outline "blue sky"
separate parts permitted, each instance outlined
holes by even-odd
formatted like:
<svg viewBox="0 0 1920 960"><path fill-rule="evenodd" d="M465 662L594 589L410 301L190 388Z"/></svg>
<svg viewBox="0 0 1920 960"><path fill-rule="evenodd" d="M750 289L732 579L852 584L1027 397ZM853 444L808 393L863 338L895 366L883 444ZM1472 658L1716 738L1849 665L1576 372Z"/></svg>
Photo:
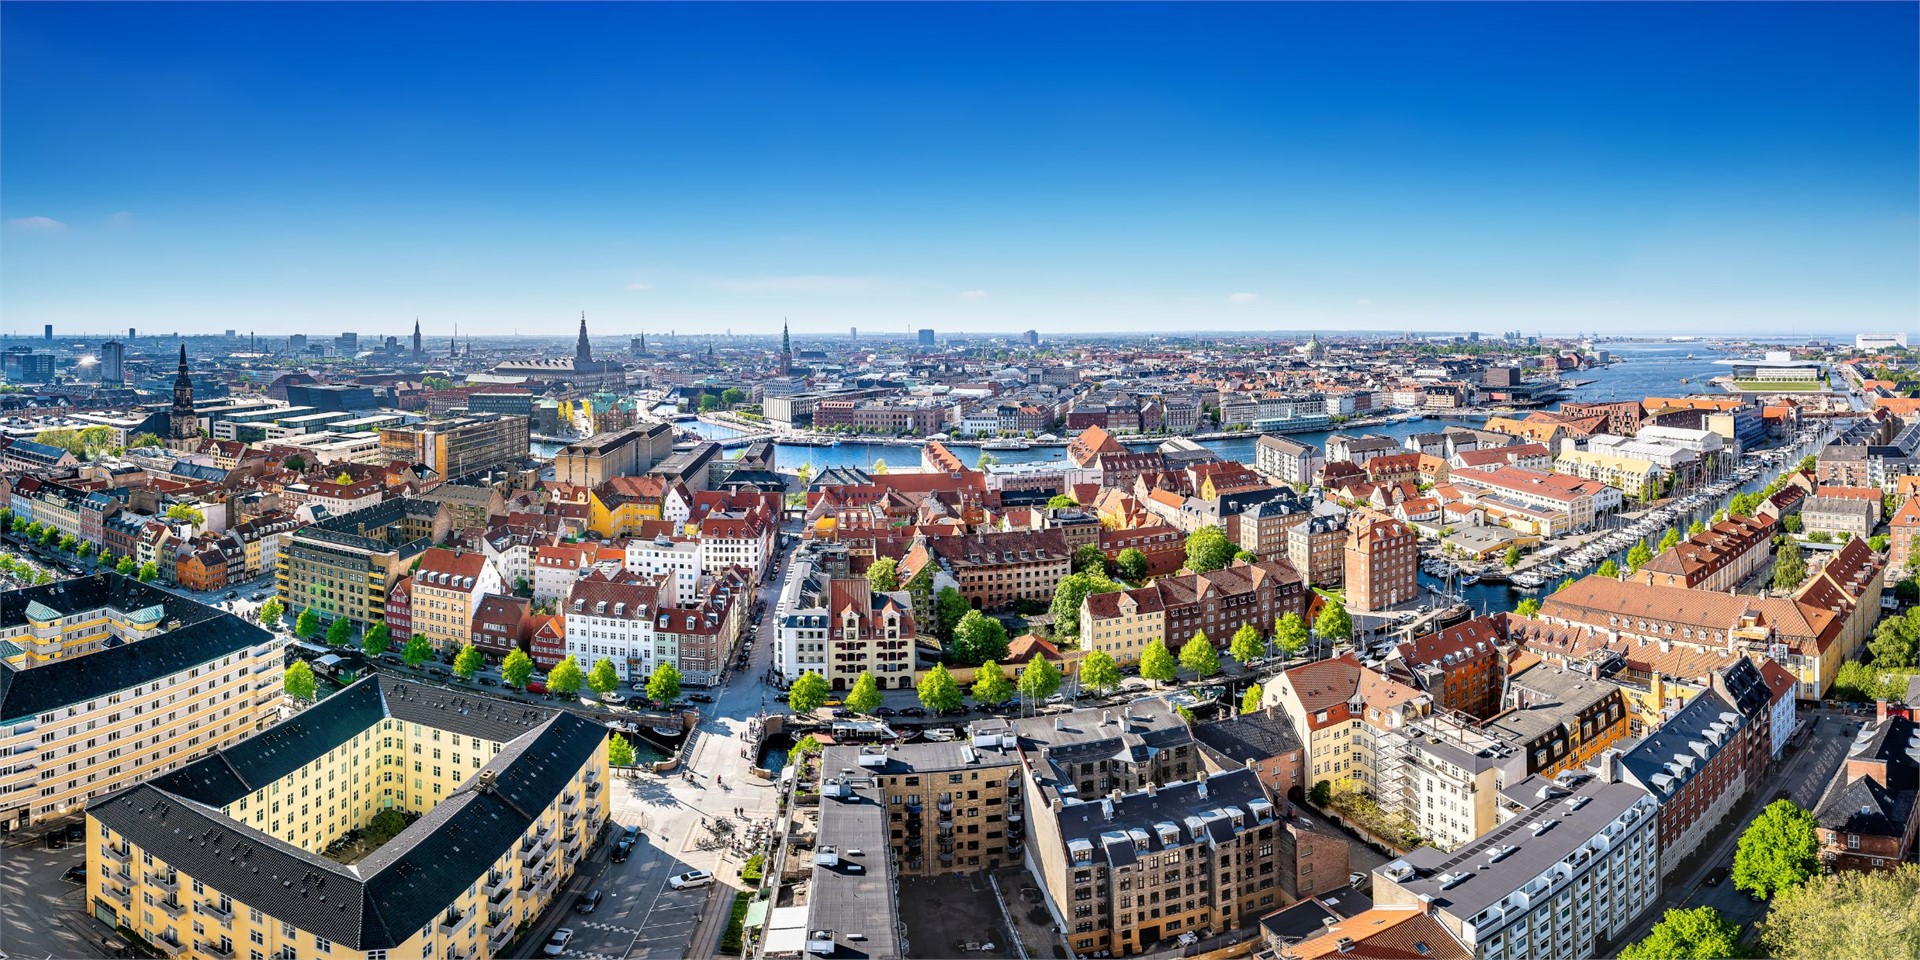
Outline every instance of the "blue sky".
<svg viewBox="0 0 1920 960"><path fill-rule="evenodd" d="M9 328L400 332L419 314L427 332L553 333L586 309L597 333L777 330L783 315L803 332L939 330L1067 332L1310 329L1832 333L1913 328L1920 313L1920 18L1915 4L1268 4L1195 5L41 4L10 2L0 12L0 309Z"/></svg>

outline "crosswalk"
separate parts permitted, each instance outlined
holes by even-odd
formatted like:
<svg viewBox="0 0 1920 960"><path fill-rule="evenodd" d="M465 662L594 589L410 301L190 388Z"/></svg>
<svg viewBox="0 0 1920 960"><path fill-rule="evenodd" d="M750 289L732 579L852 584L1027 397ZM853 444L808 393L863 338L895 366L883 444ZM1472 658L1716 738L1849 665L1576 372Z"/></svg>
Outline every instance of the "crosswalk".
<svg viewBox="0 0 1920 960"><path fill-rule="evenodd" d="M636 928L607 923L589 922L578 922L574 926L631 935L639 933Z"/></svg>

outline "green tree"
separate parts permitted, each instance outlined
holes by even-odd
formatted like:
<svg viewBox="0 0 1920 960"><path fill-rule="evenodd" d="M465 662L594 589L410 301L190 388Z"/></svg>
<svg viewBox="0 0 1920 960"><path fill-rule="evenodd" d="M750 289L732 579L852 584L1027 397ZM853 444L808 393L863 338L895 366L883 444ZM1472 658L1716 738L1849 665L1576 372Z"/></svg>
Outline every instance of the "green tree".
<svg viewBox="0 0 1920 960"><path fill-rule="evenodd" d="M876 459L869 470L872 475L887 475L889 468L884 459Z"/></svg>
<svg viewBox="0 0 1920 960"><path fill-rule="evenodd" d="M1255 713L1260 710L1263 693L1262 686L1258 683L1253 683L1248 686L1243 696L1240 707L1240 713L1243 715Z"/></svg>
<svg viewBox="0 0 1920 960"><path fill-rule="evenodd" d="M1816 820L1811 812L1801 809L1789 799L1772 801L1746 828L1737 844L1732 875L1736 888L1766 897L1800 884L1820 872L1819 845Z"/></svg>
<svg viewBox="0 0 1920 960"><path fill-rule="evenodd" d="M295 635L304 640L310 639L318 633L320 629L318 617L311 608L302 611L296 619L295 626Z"/></svg>
<svg viewBox="0 0 1920 960"><path fill-rule="evenodd" d="M1890 537L1885 534L1877 534L1868 538L1868 544L1870 549L1877 553L1886 553L1890 542Z"/></svg>
<svg viewBox="0 0 1920 960"><path fill-rule="evenodd" d="M623 734L615 733L608 740L608 764L615 768L628 768L633 766L635 761L635 751L630 741Z"/></svg>
<svg viewBox="0 0 1920 960"><path fill-rule="evenodd" d="M1242 665L1262 657L1266 651L1265 643L1258 629L1250 624L1242 626L1236 631L1231 640L1229 651L1234 660Z"/></svg>
<svg viewBox="0 0 1920 960"><path fill-rule="evenodd" d="M363 636L361 643L362 652L369 658L377 658L388 651L390 644L390 630L385 622L375 623Z"/></svg>
<svg viewBox="0 0 1920 960"><path fill-rule="evenodd" d="M820 708L831 695L831 687L822 675L816 672L805 672L791 686L788 692L788 705L794 713L802 715L809 714Z"/></svg>
<svg viewBox="0 0 1920 960"><path fill-rule="evenodd" d="M1689 525L1688 532L1688 536L1696 536L1705 532L1707 526L1701 521L1696 519Z"/></svg>
<svg viewBox="0 0 1920 960"><path fill-rule="evenodd" d="M585 684L585 675L576 657L570 654L561 661L550 671L547 686L551 692L568 697L576 696Z"/></svg>
<svg viewBox="0 0 1920 960"><path fill-rule="evenodd" d="M602 697L618 688L621 680L610 658L602 657L597 660L586 679L588 687Z"/></svg>
<svg viewBox="0 0 1920 960"><path fill-rule="evenodd" d="M76 553L78 557L84 559L90 556L93 552L94 546L91 541L81 541L76 546Z"/></svg>
<svg viewBox="0 0 1920 960"><path fill-rule="evenodd" d="M141 582L145 582L150 583L159 578L159 569L156 562L150 561L143 564L139 567L137 579Z"/></svg>
<svg viewBox="0 0 1920 960"><path fill-rule="evenodd" d="M172 504L164 513L167 520L182 523L191 523L197 527L205 526L205 515L203 511L189 504L181 503Z"/></svg>
<svg viewBox="0 0 1920 960"><path fill-rule="evenodd" d="M1307 647L1310 637L1304 618L1298 612L1290 612L1276 619L1273 634L1273 641L1283 660L1290 659L1300 654Z"/></svg>
<svg viewBox="0 0 1920 960"><path fill-rule="evenodd" d="M305 660L297 660L285 670L283 682L285 693L296 700L311 702L316 698L317 685L314 673L310 665Z"/></svg>
<svg viewBox="0 0 1920 960"><path fill-rule="evenodd" d="M59 532L57 528L49 526L42 531L38 539L42 546L52 546L59 536Z"/></svg>
<svg viewBox="0 0 1920 960"><path fill-rule="evenodd" d="M1522 555L1519 546L1516 544L1508 547L1504 556L1504 563L1510 569L1518 565Z"/></svg>
<svg viewBox="0 0 1920 960"><path fill-rule="evenodd" d="M1652 559L1653 555L1651 551L1643 541L1635 544L1628 552L1627 561L1629 573L1636 570Z"/></svg>
<svg viewBox="0 0 1920 960"><path fill-rule="evenodd" d="M1020 694L1030 702L1044 701L1058 691L1062 683L1062 678L1058 669L1044 656L1036 655L1028 663L1019 676L1017 683Z"/></svg>
<svg viewBox="0 0 1920 960"><path fill-rule="evenodd" d="M328 644L335 647L344 647L350 642L353 630L353 623L347 617L341 617L334 620L328 627L326 638Z"/></svg>
<svg viewBox="0 0 1920 960"><path fill-rule="evenodd" d="M1610 579L1618 579L1620 575L1620 569L1618 564L1613 558L1608 558L1602 562L1596 571L1596 575L1602 577Z"/></svg>
<svg viewBox="0 0 1920 960"><path fill-rule="evenodd" d="M1342 643L1350 640L1353 632L1353 620L1345 608L1344 603L1338 600L1329 599L1324 605L1314 624L1314 631L1321 639L1331 643Z"/></svg>
<svg viewBox="0 0 1920 960"><path fill-rule="evenodd" d="M31 539L37 540L43 535L47 528L43 522L37 521L30 522L24 532Z"/></svg>
<svg viewBox="0 0 1920 960"><path fill-rule="evenodd" d="M1308 799L1314 806L1325 809L1330 803L1332 796L1332 787L1328 780L1320 780L1315 782L1309 792Z"/></svg>
<svg viewBox="0 0 1920 960"><path fill-rule="evenodd" d="M1228 565L1237 549L1219 526L1207 526L1194 531L1186 540L1187 568L1195 572L1203 572L1220 569Z"/></svg>
<svg viewBox="0 0 1920 960"><path fill-rule="evenodd" d="M1220 669L1220 662L1217 650L1203 631L1198 631L1182 646L1179 657L1180 665L1197 678L1203 679L1217 674Z"/></svg>
<svg viewBox="0 0 1920 960"><path fill-rule="evenodd" d="M1789 540L1776 550L1772 578L1772 584L1775 589L1785 591L1795 589L1805 580L1807 573L1803 552L1797 542Z"/></svg>
<svg viewBox="0 0 1920 960"><path fill-rule="evenodd" d="M73 552L78 542L77 538L70 534L62 534L58 540L58 550L69 553Z"/></svg>
<svg viewBox="0 0 1920 960"><path fill-rule="evenodd" d="M455 675L464 680L471 680L485 664L485 658L473 643L466 643L460 650L456 656L453 666L453 671Z"/></svg>
<svg viewBox="0 0 1920 960"><path fill-rule="evenodd" d="M648 678L645 691L649 700L659 705L668 705L679 699L682 691L681 674L672 663L662 663L652 671Z"/></svg>
<svg viewBox="0 0 1920 960"><path fill-rule="evenodd" d="M917 684L916 691L921 704L937 714L959 710L963 705L963 695L956 681L943 665L937 664L923 675Z"/></svg>
<svg viewBox="0 0 1920 960"><path fill-rule="evenodd" d="M1059 582L1049 610L1053 618L1055 635L1062 637L1077 637L1080 629L1080 614L1083 601L1089 595L1119 591L1122 587L1101 574L1093 572L1076 572L1063 577Z"/></svg>
<svg viewBox="0 0 1920 960"><path fill-rule="evenodd" d="M1081 683L1083 687L1102 695L1117 689L1121 681L1121 677L1117 664L1107 652L1097 650L1087 654L1082 662L1080 670Z"/></svg>
<svg viewBox="0 0 1920 960"><path fill-rule="evenodd" d="M1064 494L1059 494L1051 497L1046 506L1051 510L1059 510L1076 508L1081 505L1071 496Z"/></svg>
<svg viewBox="0 0 1920 960"><path fill-rule="evenodd" d="M988 617L976 610L970 610L956 627L952 644L952 654L958 662L966 664L980 664L990 660L1004 659L1008 651L1008 639L1005 627L998 620Z"/></svg>
<svg viewBox="0 0 1920 960"><path fill-rule="evenodd" d="M956 587L944 586L937 592L935 602L938 635L944 640L951 640L954 630L959 623L972 608L963 594Z"/></svg>
<svg viewBox="0 0 1920 960"><path fill-rule="evenodd" d="M1844 871L1816 877L1775 897L1762 926L1761 943L1766 955L1781 960L1907 960L1920 956L1920 866L1908 863L1890 870Z"/></svg>
<svg viewBox="0 0 1920 960"><path fill-rule="evenodd" d="M1516 606L1514 612L1520 616L1531 617L1537 615L1541 607L1541 601L1535 598L1528 597L1521 600Z"/></svg>
<svg viewBox="0 0 1920 960"><path fill-rule="evenodd" d="M1147 644L1142 653L1140 675L1147 679L1163 683L1172 682L1177 676L1177 664L1162 638L1156 637Z"/></svg>
<svg viewBox="0 0 1920 960"><path fill-rule="evenodd" d="M1096 543L1087 543L1079 547L1074 553L1072 561L1072 569L1076 572L1097 574L1104 579L1108 571L1108 563L1105 555Z"/></svg>
<svg viewBox="0 0 1920 960"><path fill-rule="evenodd" d="M1914 666L1916 659L1916 645L1920 640L1920 608L1915 608L1903 616L1891 616L1882 620L1868 646L1873 667L1886 669L1905 669Z"/></svg>
<svg viewBox="0 0 1920 960"><path fill-rule="evenodd" d="M1724 918L1710 905L1691 909L1670 909L1642 941L1624 947L1619 954L1620 960L1728 960L1742 955L1739 939L1740 927Z"/></svg>
<svg viewBox="0 0 1920 960"><path fill-rule="evenodd" d="M730 387L723 391L721 398L722 403L729 407L744 403L748 398L748 394L736 387Z"/></svg>
<svg viewBox="0 0 1920 960"><path fill-rule="evenodd" d="M403 663L412 668L417 668L432 658L433 650L431 643L424 634L414 633L409 639L402 652Z"/></svg>
<svg viewBox="0 0 1920 960"><path fill-rule="evenodd" d="M115 566L115 572L123 576L130 576L134 575L138 567L134 558L130 556L120 558Z"/></svg>
<svg viewBox="0 0 1920 960"><path fill-rule="evenodd" d="M1014 684L996 661L988 660L977 668L971 690L973 700L980 705L992 705L1001 703L1011 698L1015 692Z"/></svg>
<svg viewBox="0 0 1920 960"><path fill-rule="evenodd" d="M823 753L825 745L814 734L806 734L789 750L788 759L789 765L798 764L806 757Z"/></svg>
<svg viewBox="0 0 1920 960"><path fill-rule="evenodd" d="M1660 553L1664 553L1674 548L1680 542L1680 535L1677 529L1669 528L1661 538L1658 549Z"/></svg>
<svg viewBox="0 0 1920 960"><path fill-rule="evenodd" d="M535 664L525 651L516 648L509 653L502 664L502 677L507 686L518 689L524 689L534 671Z"/></svg>
<svg viewBox="0 0 1920 960"><path fill-rule="evenodd" d="M698 404L700 412L714 412L719 410L724 405L719 396L711 394L706 394L701 396Z"/></svg>
<svg viewBox="0 0 1920 960"><path fill-rule="evenodd" d="M875 675L870 671L863 671L856 680L846 699L847 707L856 714L871 715L883 702L884 696L878 685Z"/></svg>
<svg viewBox="0 0 1920 960"><path fill-rule="evenodd" d="M1791 513L1782 518L1782 525L1789 534L1798 534L1802 532L1804 528L1804 521L1800 514L1796 513Z"/></svg>
<svg viewBox="0 0 1920 960"><path fill-rule="evenodd" d="M1149 563L1144 553L1137 548L1129 547L1117 554L1115 565L1117 575L1129 582L1138 583L1146 578L1149 568Z"/></svg>
<svg viewBox="0 0 1920 960"><path fill-rule="evenodd" d="M287 456L283 462L284 468L290 471L299 472L304 470L307 465L305 458L297 454Z"/></svg>
<svg viewBox="0 0 1920 960"><path fill-rule="evenodd" d="M879 557L868 567L866 575L871 589L876 592L893 592L901 589L897 562L889 557Z"/></svg>
<svg viewBox="0 0 1920 960"><path fill-rule="evenodd" d="M1807 539L1813 542L1820 543L1829 543L1833 541L1833 536L1831 532L1823 530L1817 530L1807 535Z"/></svg>

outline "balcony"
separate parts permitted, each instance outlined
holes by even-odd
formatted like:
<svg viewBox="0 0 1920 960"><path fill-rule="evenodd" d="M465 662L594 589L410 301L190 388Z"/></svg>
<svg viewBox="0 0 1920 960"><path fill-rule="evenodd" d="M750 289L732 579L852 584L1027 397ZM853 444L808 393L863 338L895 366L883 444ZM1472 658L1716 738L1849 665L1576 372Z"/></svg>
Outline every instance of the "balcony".
<svg viewBox="0 0 1920 960"><path fill-rule="evenodd" d="M178 919L184 916L187 908L184 904L172 899L165 899L156 902L156 906L171 917Z"/></svg>
<svg viewBox="0 0 1920 960"><path fill-rule="evenodd" d="M167 935L163 934L152 938L151 942L168 956L176 959L186 952L186 948L176 940L168 939Z"/></svg>
<svg viewBox="0 0 1920 960"><path fill-rule="evenodd" d="M224 910L217 905L202 901L194 905L195 912L209 918L225 927L230 928L233 921L234 915L230 907Z"/></svg>
<svg viewBox="0 0 1920 960"><path fill-rule="evenodd" d="M195 952L203 956L215 958L219 960L233 960L234 950L232 945L206 941L198 941L195 945Z"/></svg>
<svg viewBox="0 0 1920 960"><path fill-rule="evenodd" d="M484 892L489 902L497 904L512 891L511 874L502 872L489 873L486 881Z"/></svg>
<svg viewBox="0 0 1920 960"><path fill-rule="evenodd" d="M104 893L111 899L120 904L123 909L130 909L132 900L130 890L124 887L108 885L102 888Z"/></svg>
<svg viewBox="0 0 1920 960"><path fill-rule="evenodd" d="M109 844L102 844L101 853L104 858L118 864L125 866L130 863L130 848Z"/></svg>
<svg viewBox="0 0 1920 960"><path fill-rule="evenodd" d="M462 948L456 945L450 945L442 955L445 960L477 960L478 951L471 947Z"/></svg>
<svg viewBox="0 0 1920 960"><path fill-rule="evenodd" d="M490 939L497 936L503 931L511 932L514 927L512 909L497 911L490 911L484 925L485 932Z"/></svg>
<svg viewBox="0 0 1920 960"><path fill-rule="evenodd" d="M1006 821L1010 824L1016 824L1023 821L1023 814L1016 811L1010 811L1006 816Z"/></svg>
<svg viewBox="0 0 1920 960"><path fill-rule="evenodd" d="M178 891L178 883L177 874L170 871L165 873L155 872L150 872L145 875L144 882L148 885L174 892Z"/></svg>
<svg viewBox="0 0 1920 960"><path fill-rule="evenodd" d="M577 813L579 808L579 795L571 793L564 795L561 801L561 808L564 813Z"/></svg>
<svg viewBox="0 0 1920 960"><path fill-rule="evenodd" d="M946 814L950 815L953 809L953 802L951 798L944 796L937 801L936 806L937 810L942 814Z"/></svg>
<svg viewBox="0 0 1920 960"><path fill-rule="evenodd" d="M503 916L503 922L496 928L490 928L487 938L487 943L489 954L498 955L512 938L515 931L515 927L511 920L510 916Z"/></svg>
<svg viewBox="0 0 1920 960"><path fill-rule="evenodd" d="M450 937L456 937L473 925L473 920L477 910L468 910L463 912L456 909L442 914L439 924L441 934Z"/></svg>

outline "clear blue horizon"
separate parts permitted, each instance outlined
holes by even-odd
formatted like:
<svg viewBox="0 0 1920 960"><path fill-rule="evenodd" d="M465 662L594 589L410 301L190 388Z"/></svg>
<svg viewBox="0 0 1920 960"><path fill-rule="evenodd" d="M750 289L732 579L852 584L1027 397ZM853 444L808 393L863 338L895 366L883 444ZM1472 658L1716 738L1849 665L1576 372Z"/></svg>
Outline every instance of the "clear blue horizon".
<svg viewBox="0 0 1920 960"><path fill-rule="evenodd" d="M939 330L1085 332L1328 329L1804 335L1914 328L1920 306L1920 6L1878 3L1009 5L323 4L7 4L0 8L0 308L7 329L399 333L420 316L427 336L564 331L586 310L595 332L774 332L786 316L798 332Z"/></svg>

